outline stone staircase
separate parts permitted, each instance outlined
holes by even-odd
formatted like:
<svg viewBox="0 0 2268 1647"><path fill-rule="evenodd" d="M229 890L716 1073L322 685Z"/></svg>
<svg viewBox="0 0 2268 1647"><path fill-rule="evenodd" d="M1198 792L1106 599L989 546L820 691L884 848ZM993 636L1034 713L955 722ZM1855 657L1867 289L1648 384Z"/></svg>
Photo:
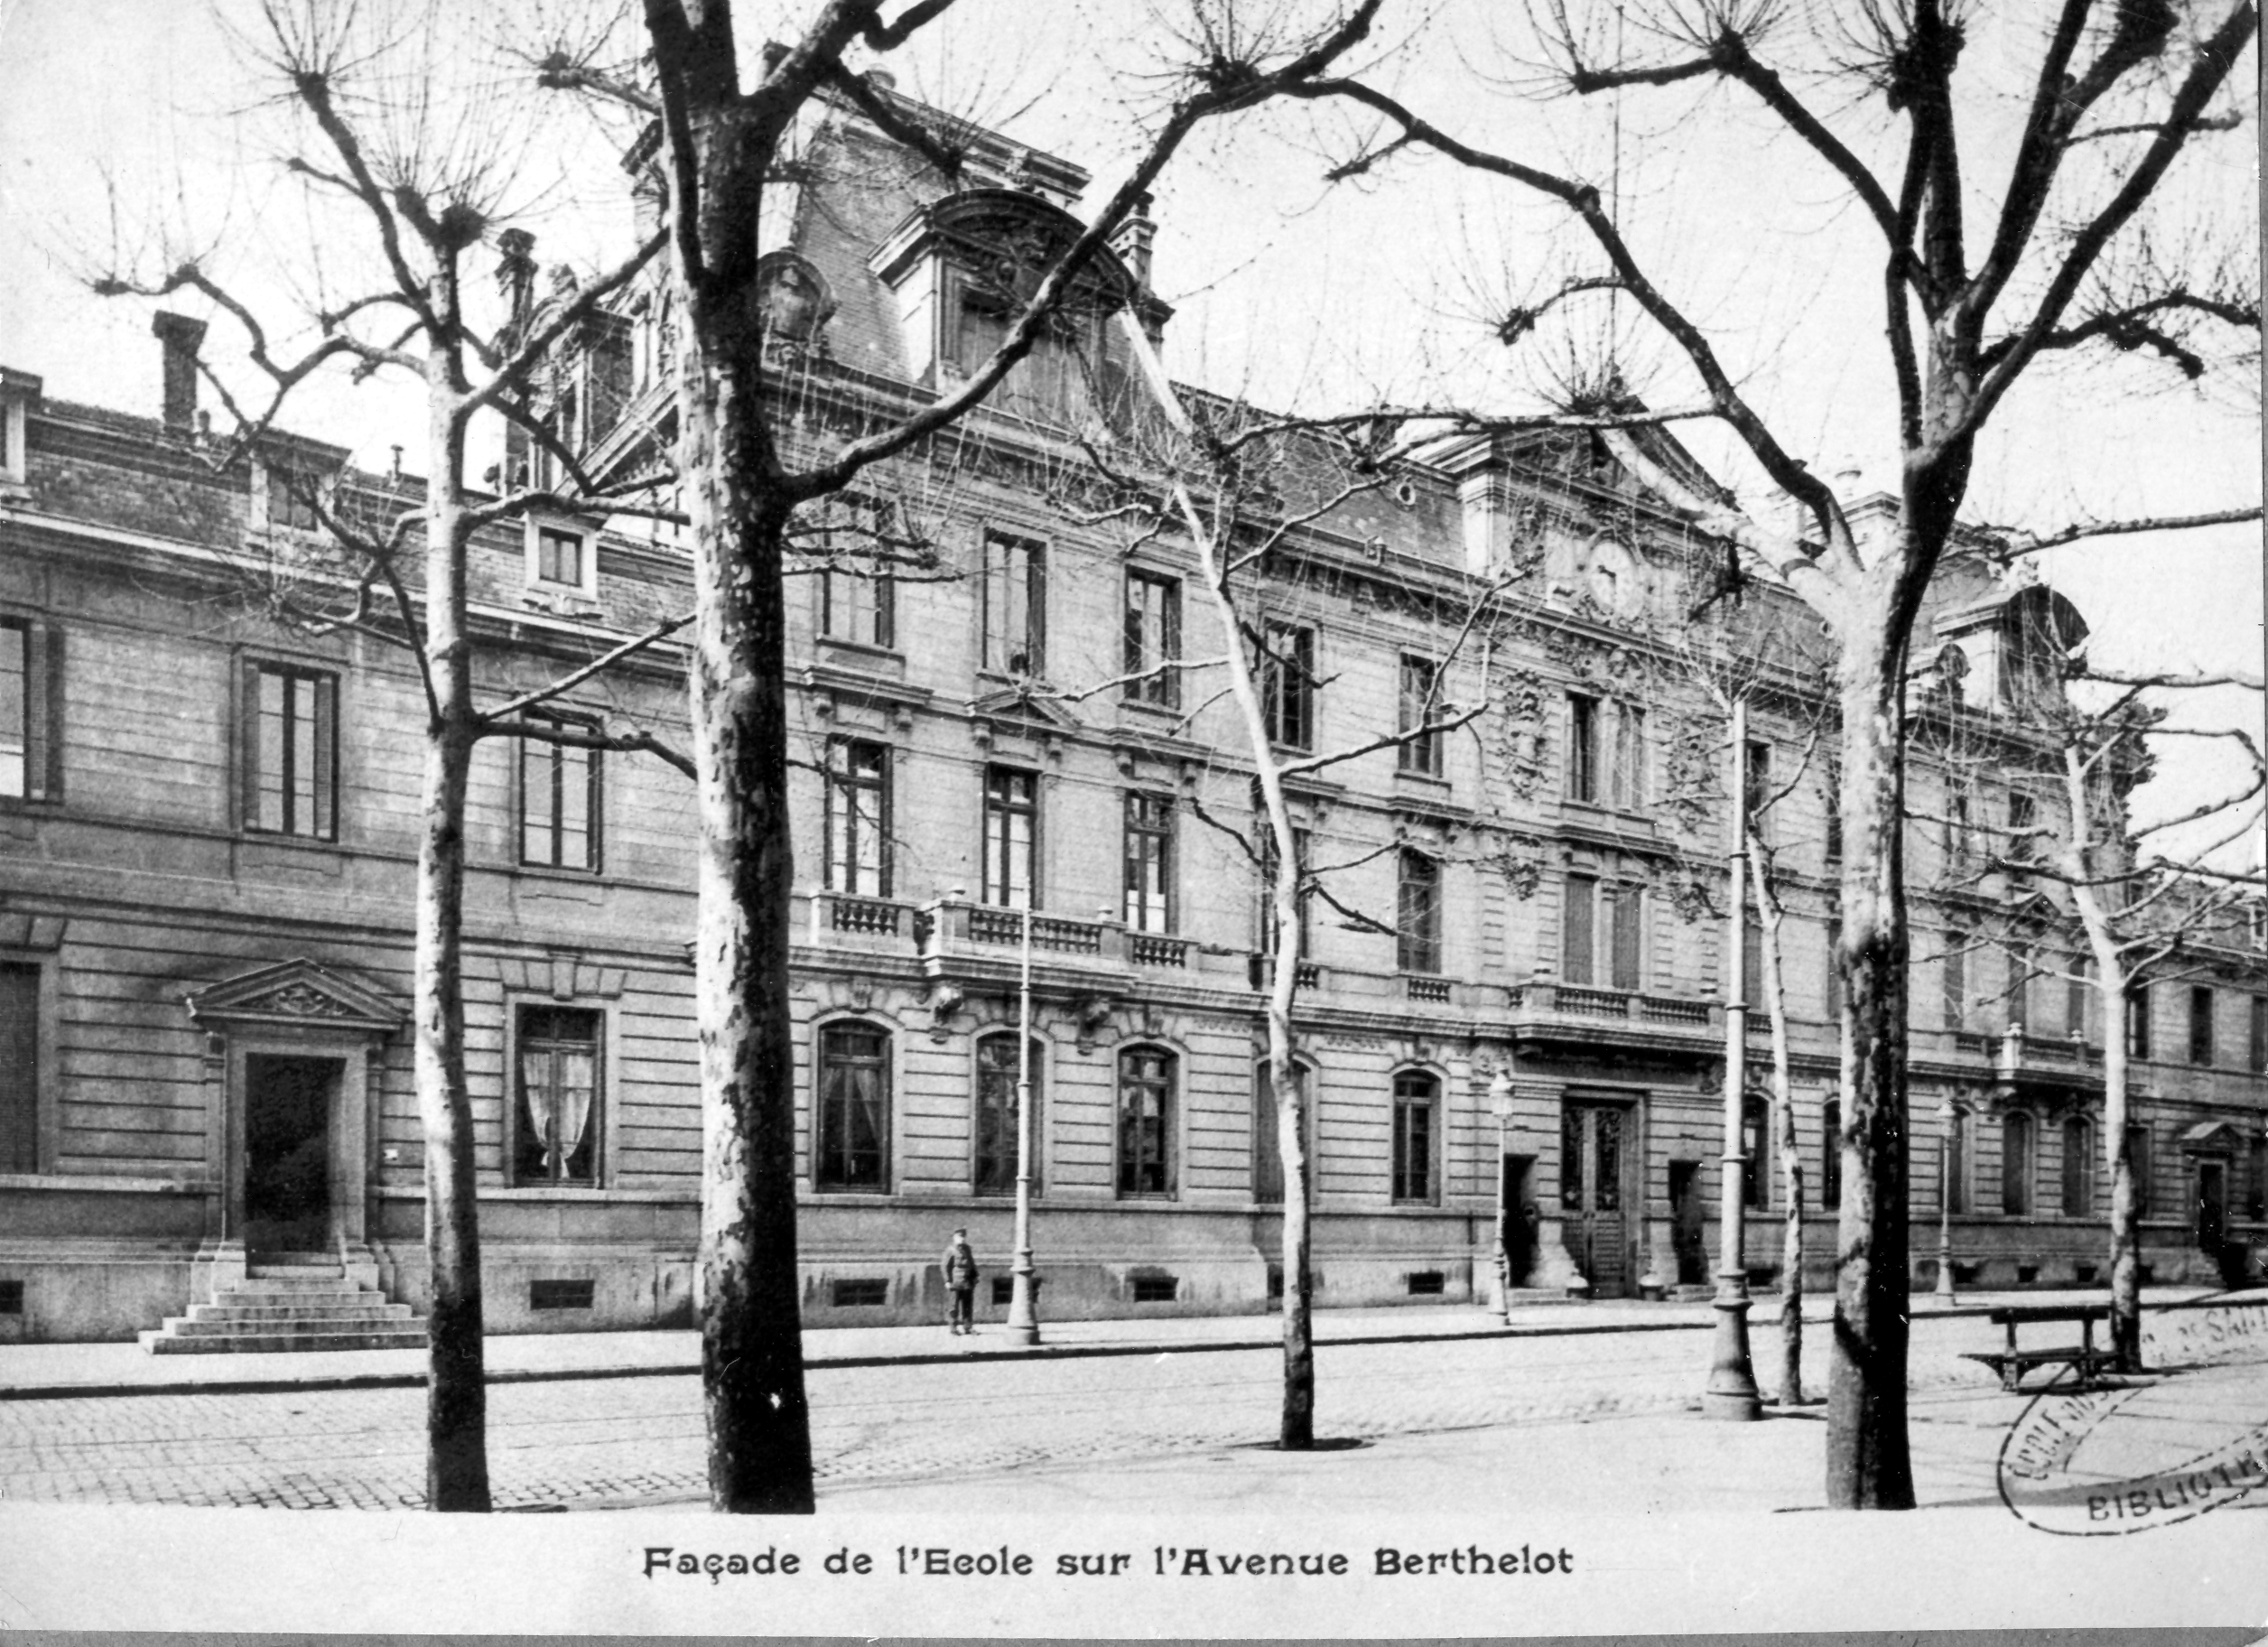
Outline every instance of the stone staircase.
<svg viewBox="0 0 2268 1647"><path fill-rule="evenodd" d="M389 1301L376 1289L349 1280L339 1261L326 1254L272 1254L252 1258L244 1280L219 1287L212 1303L192 1304L187 1316L167 1318L162 1326L137 1335L145 1352L159 1354L423 1348L427 1332L408 1306Z"/></svg>

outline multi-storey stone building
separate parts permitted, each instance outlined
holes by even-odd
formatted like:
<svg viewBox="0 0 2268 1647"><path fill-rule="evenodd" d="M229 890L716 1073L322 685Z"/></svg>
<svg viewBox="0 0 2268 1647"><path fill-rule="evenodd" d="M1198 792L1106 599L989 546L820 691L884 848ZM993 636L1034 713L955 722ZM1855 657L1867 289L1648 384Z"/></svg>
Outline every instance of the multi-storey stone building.
<svg viewBox="0 0 2268 1647"><path fill-rule="evenodd" d="M962 1224L999 1274L1008 1255L1024 907L1030 906L1037 1259L1054 1315L1262 1310L1274 1292L1282 1186L1261 1075L1259 879L1247 847L1252 766L1204 662L1227 643L1175 535L1129 536L1075 507L1084 460L1065 427L1108 440L1129 364L1099 311L1055 332L993 409L813 520L791 595L797 773L800 1233L808 1321L932 1319L944 1234ZM276 623L274 578L315 551L298 498L311 476L342 508L414 503L415 478L345 471L338 450L280 438L217 475L191 405L195 323L160 317L168 402L157 421L63 403L0 368L0 1335L104 1338L153 1327L266 1252L319 1252L401 1301L422 1297L422 1188L405 1024L421 699L405 656L367 635ZM1271 730L1294 752L1373 748L1294 783L1297 850L1315 872L1296 1015L1313 1121L1318 1296L1328 1304L1487 1295L1502 1221L1516 1287L1627 1297L1702 1283L1713 1264L1723 1108L1724 732L1675 638L1691 545L1594 443L1490 438L1449 444L1288 538L1252 595L1271 655ZM469 822L468 1007L490 1326L508 1332L689 1320L700 1142L690 1016L692 786L660 761L499 740L484 745ZM980 134L965 186L948 191L848 109L823 121L762 274L785 427L809 441L935 393L990 349L1033 258L1063 236L1085 179L1073 165ZM2040 890L1938 874L1942 836L1918 827L1915 980L1916 1278L1929 1279L1940 1195L1951 1196L1956 1259L1992 1283L2087 1279L2103 1260L2098 1024L2087 1003L2038 985L2010 998L1966 912ZM2150 995L2136 1081L2149 1257L2161 1279L2207 1272L2198 1225L2261 1242L2268 988L2257 950ZM668 529L556 516L488 534L473 571L487 685L500 697L586 660L684 602L684 561ZM1783 897L1799 1149L1810 1168L1818 1271L1831 1252L1836 1039L1828 955L1837 846L1825 770L1799 768L1815 710L1792 665L1759 684L1749 738L1788 789L1770 814ZM563 437L616 473L648 461L667 428L670 317L648 293L560 360L543 397ZM2022 768L2038 755L2008 712L2020 636L2049 597L1957 558L1934 592L1922 631L1967 661L1917 685ZM665 730L683 712L681 660L666 645L580 689L560 713ZM1148 293L1148 224L1137 220L1090 282L1170 347L1170 313ZM1752 1202L1777 1207L1760 1080L1746 1130ZM1757 1218L1748 1261L1769 1270L1780 1237ZM1429 701L1450 726L1396 743ZM2041 942L2067 942L2049 898Z"/></svg>

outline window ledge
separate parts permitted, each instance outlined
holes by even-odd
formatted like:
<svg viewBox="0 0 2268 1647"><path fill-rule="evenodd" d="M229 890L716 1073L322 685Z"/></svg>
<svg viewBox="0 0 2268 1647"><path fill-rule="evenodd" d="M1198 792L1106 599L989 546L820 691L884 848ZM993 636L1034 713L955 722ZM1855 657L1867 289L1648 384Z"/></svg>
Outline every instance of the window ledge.
<svg viewBox="0 0 2268 1647"><path fill-rule="evenodd" d="M855 659L860 658L903 665L906 660L904 651L895 647L888 647L822 634L816 637L820 645L829 651L845 654Z"/></svg>
<svg viewBox="0 0 2268 1647"><path fill-rule="evenodd" d="M1398 787L1404 786L1446 800L1453 791L1454 786L1451 780L1442 776L1398 767L1394 777Z"/></svg>
<svg viewBox="0 0 2268 1647"><path fill-rule="evenodd" d="M23 1174L0 1174L0 1191L133 1194L208 1195L217 1192L218 1186L209 1180L156 1178L144 1177L117 1177L51 1172Z"/></svg>
<svg viewBox="0 0 2268 1647"><path fill-rule="evenodd" d="M1179 720L1185 712L1178 703L1161 703L1140 698L1122 697L1120 702L1120 711L1127 711L1161 719Z"/></svg>
<svg viewBox="0 0 2268 1647"><path fill-rule="evenodd" d="M510 873L537 881L546 881L573 886L592 887L604 884L604 870L597 869L580 869L530 863L519 863L510 866Z"/></svg>

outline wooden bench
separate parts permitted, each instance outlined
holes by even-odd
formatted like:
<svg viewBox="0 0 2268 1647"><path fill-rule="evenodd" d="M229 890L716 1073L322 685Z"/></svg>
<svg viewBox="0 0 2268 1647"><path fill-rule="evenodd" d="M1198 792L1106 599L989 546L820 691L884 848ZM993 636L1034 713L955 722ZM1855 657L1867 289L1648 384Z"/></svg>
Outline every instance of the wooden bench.
<svg viewBox="0 0 2268 1647"><path fill-rule="evenodd" d="M2096 1348L2094 1336L2096 1323L2107 1321L2110 1307L2105 1304L2004 1307L1989 1311L1989 1320L2006 1330L2005 1351L1964 1353L1964 1357L1993 1367L2000 1375L2004 1391L2015 1391L2026 1372L2041 1365L2065 1365L2074 1369L2079 1387L2086 1387L2115 1362L2110 1347ZM2075 1346L2019 1348L2018 1326L2040 1323L2079 1324L2081 1342Z"/></svg>

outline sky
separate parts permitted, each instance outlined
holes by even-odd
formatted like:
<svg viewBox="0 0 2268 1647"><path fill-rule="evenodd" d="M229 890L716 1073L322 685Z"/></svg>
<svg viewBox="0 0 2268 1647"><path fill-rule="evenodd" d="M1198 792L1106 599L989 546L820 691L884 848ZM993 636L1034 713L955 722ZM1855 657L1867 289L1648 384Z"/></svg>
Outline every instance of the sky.
<svg viewBox="0 0 2268 1647"><path fill-rule="evenodd" d="M1378 395L1532 409L1568 352L1615 335L1658 405L1690 393L1674 358L1619 303L1592 302L1510 351L1493 340L1492 319L1597 262L1558 210L1439 162L1399 158L1357 183L1330 186L1322 174L1361 140L1359 122L1300 107L1210 132L1177 158L1158 191L1156 284L1176 310L1167 356L1177 377L1283 405L1343 407ZM1539 98L1518 8L1458 0L1390 0L1356 67L1454 133L1532 163L1602 181L1621 226L1655 277L1706 330L1744 392L1810 467L1876 490L1896 473L1872 226L1817 161L1789 152L1768 117L1737 90L1650 91L1586 100ZM40 375L51 397L154 412L158 360L144 304L93 298L79 276L115 257L191 240L273 312L350 282L355 249L310 217L280 172L265 90L211 11L167 0L0 0L0 363ZM2076 519L2172 514L2256 504L2262 493L2257 367L2193 388L2171 372L2088 358L2035 373L2009 397L1980 450L1970 517L2045 531ZM1028 0L961 0L947 26L889 61L901 88L1091 168L1100 199L1129 162L1165 91L1155 68L1187 8L1182 0L1055 0L1038 30ZM2259 671L2263 653L2261 533L2240 527L2073 545L2038 556L2040 573L2087 612L2098 661L2128 668ZM542 256L593 267L621 247L629 225L614 155L622 130L494 88L508 73L459 40L450 69L512 104L501 147ZM2183 163L2152 223L2160 243L2198 256L2258 257L2257 125L2250 61L2235 75L2244 124ZM2038 5L1980 14L1965 60L1966 169L1982 199L2002 172L2031 62ZM415 443L414 395L330 382L302 402L292 421L383 468L391 442ZM1863 156L1888 172L1893 132L1842 88L1790 76ZM1746 498L1758 490L1755 472L1730 441L1696 427L1683 437ZM742 3L743 40L789 33L808 5ZM2208 722L2260 725L2258 697L2222 693L2183 712ZM2217 780L2209 743L2169 758L2166 781L2192 793ZM572 12L571 0L512 0L504 24L529 35ZM1239 8L1248 24L1312 17L1325 0L1259 0ZM1632 11L1595 14L1648 43Z"/></svg>

